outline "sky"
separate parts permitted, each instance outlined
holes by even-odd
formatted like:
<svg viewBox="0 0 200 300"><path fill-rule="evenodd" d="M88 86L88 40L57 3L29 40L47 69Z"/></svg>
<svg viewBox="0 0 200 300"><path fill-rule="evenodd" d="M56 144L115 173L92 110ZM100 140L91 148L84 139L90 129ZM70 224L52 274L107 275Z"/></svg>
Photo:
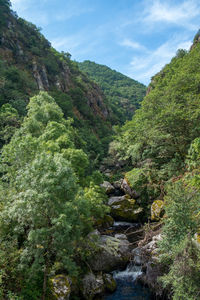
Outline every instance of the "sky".
<svg viewBox="0 0 200 300"><path fill-rule="evenodd" d="M90 60L100 64L106 65L138 81L148 85L153 75L160 71L165 64L170 62L171 58L175 55L178 49L189 49L192 43L194 36L200 27L200 0L11 0L13 10L17 12L18 16L26 19L41 28L44 35L58 51L62 51L69 52L74 60L79 61Z"/></svg>

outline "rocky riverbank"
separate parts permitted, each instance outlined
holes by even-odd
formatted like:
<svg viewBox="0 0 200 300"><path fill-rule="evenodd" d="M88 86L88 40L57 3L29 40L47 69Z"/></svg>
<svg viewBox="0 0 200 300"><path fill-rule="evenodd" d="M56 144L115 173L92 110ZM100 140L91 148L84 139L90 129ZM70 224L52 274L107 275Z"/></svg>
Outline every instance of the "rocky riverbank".
<svg viewBox="0 0 200 300"><path fill-rule="evenodd" d="M161 275L163 270L158 263L157 254L157 242L161 239L160 228L160 224L155 224L149 232L145 231L142 224L144 215L143 208L138 204L139 194L130 188L126 180L120 180L114 183L104 182L102 185L108 196L108 205L110 208L110 215L105 216L102 220L97 220L95 224L96 228L88 237L88 249L93 252L93 256L88 260L88 271L82 279L80 284L74 288L72 281L62 278L60 288L58 288L59 283L58 276L56 282L54 279L54 288L56 297L60 300L69 299L70 293L80 295L82 299L90 300L95 299L103 299L103 294L113 293L118 285L113 277L113 271L125 269L127 265L135 267L140 269L136 276L131 280L133 281L137 279L143 286L147 286L153 291L157 298L164 299L165 295L163 289L156 279Z"/></svg>

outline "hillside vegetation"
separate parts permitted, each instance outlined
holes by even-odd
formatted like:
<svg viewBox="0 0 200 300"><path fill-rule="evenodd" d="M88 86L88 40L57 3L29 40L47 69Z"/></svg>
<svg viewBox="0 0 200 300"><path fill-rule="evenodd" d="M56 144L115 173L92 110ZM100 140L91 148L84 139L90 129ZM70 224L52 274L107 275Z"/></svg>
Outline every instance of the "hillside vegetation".
<svg viewBox="0 0 200 300"><path fill-rule="evenodd" d="M163 221L162 240L160 244L160 261L165 267L165 271L161 280L168 290L169 298L178 299L199 299L199 277L200 263L199 248L200 204L199 200L200 186L199 176L200 142L200 49L199 32L195 37L191 51L179 50L174 58L157 74L153 77L148 90L148 94L141 104L141 108L137 110L132 120L128 122L120 129L112 146L120 159L128 159L132 170L125 175L131 186L140 192L143 205L149 215L151 203L155 200L164 200L165 214Z"/></svg>
<svg viewBox="0 0 200 300"><path fill-rule="evenodd" d="M50 44L35 25L20 18L10 10L10 0L0 0L0 153L0 237L1 241L0 254L0 299L53 299L50 278L60 273L69 275L77 281L88 271L87 261L93 254L93 248L88 248L88 234L92 231L96 220L103 218L109 209L105 205L106 197L103 190L99 186L103 179L102 174L96 169L102 159L106 155L109 142L112 136L112 126L114 113L109 105L105 103L105 97L99 86L79 70L77 63L72 61L69 53L60 53L53 49Z"/></svg>
<svg viewBox="0 0 200 300"><path fill-rule="evenodd" d="M36 26L18 17L10 8L10 0L0 0L0 299L17 300L56 299L54 282L60 277L68 296L83 299L83 277L89 273L91 278L96 275L95 285L106 274L91 268L91 260L97 258L102 262L102 257L119 258L120 248L126 249L124 235L120 235L122 243L115 237L109 235L113 219L108 214L119 207L122 200L128 203L129 211L124 205L122 217L125 221L128 213L138 214L139 222L148 221L147 228L150 222L157 221L160 235L159 244L152 255L156 258L150 267L161 267L158 280L164 289L167 299L196 300L200 298L200 102L200 31L195 37L190 51L179 50L174 58L157 74L153 77L144 100L145 87L133 80L104 66L88 61L78 64L72 60L69 53L58 53L44 37ZM116 170L120 172L120 180L112 183L104 182L108 194L112 195L113 189L118 196L109 198L111 203L116 203L109 208L109 202L104 190L100 185L106 177L112 179L112 172L118 176ZM97 171L102 160L107 155L108 145L111 157L105 158L115 162L105 175ZM151 215L152 204L160 205L163 213ZM109 231L103 231L102 236L96 230L92 239L91 232L96 228L102 228L104 222ZM98 237L106 242L98 249L97 242ZM90 299L94 299L94 294L90 294L91 285L89 281L89 291ZM125 120L130 119L134 112L133 118L120 127ZM109 144L115 131L114 140ZM99 295L98 285L95 294Z"/></svg>
<svg viewBox="0 0 200 300"><path fill-rule="evenodd" d="M87 74L89 78L96 82L100 86L104 93L106 97L107 104L111 108L112 112L112 120L117 124L122 124L126 121L131 119L134 112L140 107L140 103L143 99L145 95L146 91L146 87L142 84L106 66L98 64L94 62L88 60L78 64L80 70Z"/></svg>
<svg viewBox="0 0 200 300"><path fill-rule="evenodd" d="M98 86L85 75L79 71L77 64L70 59L70 53L60 53L56 51L40 32L40 30L33 24L15 15L10 9L10 2L1 0L0 4L1 8L1 16L0 31L1 35L0 42L0 105L8 104L11 105L11 110L16 109L20 120L28 113L26 108L30 98L41 90L46 91L52 96L63 111L65 118L73 118L74 122L72 126L78 130L77 146L82 148L88 153L94 164L98 163L106 153L109 140L112 133L111 126L112 126L109 114L109 109L104 102L105 97ZM2 133L0 137L2 144L7 140L7 133ZM17 125L12 121L13 126Z"/></svg>

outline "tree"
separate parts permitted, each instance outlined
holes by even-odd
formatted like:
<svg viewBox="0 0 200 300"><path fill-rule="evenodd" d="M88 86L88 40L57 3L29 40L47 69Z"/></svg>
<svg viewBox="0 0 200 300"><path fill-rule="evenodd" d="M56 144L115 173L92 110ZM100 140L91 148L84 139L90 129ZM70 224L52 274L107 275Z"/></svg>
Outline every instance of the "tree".
<svg viewBox="0 0 200 300"><path fill-rule="evenodd" d="M17 110L13 108L10 104L4 104L0 109L0 148L6 143L8 142L14 133L17 127L18 129L20 125L20 123L19 116Z"/></svg>
<svg viewBox="0 0 200 300"><path fill-rule="evenodd" d="M104 214L103 196L95 189L84 191L80 185L88 162L86 154L81 150L75 149L73 139L73 129L71 125L71 120L66 121L61 110L50 96L42 91L38 96L31 98L28 108L28 114L21 127L15 134L8 145L4 146L1 161L1 167L3 174L2 186L4 187L4 196L2 200L3 210L1 214L1 230L0 234L3 241L17 242L20 252L20 265L25 275L26 285L30 279L35 282L43 275L42 299L46 299L46 294L49 275L63 269L70 274L77 274L78 269L74 259L75 251L80 240L87 236L92 228L93 218ZM30 297L31 290L35 287L33 283L26 292L26 297ZM98 202L95 210L94 202Z"/></svg>

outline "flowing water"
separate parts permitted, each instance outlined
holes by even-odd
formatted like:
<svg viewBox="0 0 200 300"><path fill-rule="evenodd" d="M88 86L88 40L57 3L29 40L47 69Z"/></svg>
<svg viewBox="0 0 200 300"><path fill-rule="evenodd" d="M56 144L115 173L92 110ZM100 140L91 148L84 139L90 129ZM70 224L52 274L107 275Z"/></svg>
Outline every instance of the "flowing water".
<svg viewBox="0 0 200 300"><path fill-rule="evenodd" d="M142 274L141 268L142 267L133 265L133 263L129 263L126 269L122 271L117 271L113 272L113 276L117 283L117 287L116 291L112 294L107 295L102 299L107 300L150 300L154 299L153 296L149 290L149 289L143 286L135 279ZM115 233L125 233L130 229L134 229L136 230L141 227L141 224L137 223L119 222L114 222L113 229Z"/></svg>
<svg viewBox="0 0 200 300"><path fill-rule="evenodd" d="M136 266L131 263L130 263L124 271L117 271L113 273L113 277L114 277L117 283L117 287L116 291L112 294L108 295L104 297L104 300L148 300L153 299L153 297L148 288L144 287L136 281L137 277L142 274L140 266Z"/></svg>

